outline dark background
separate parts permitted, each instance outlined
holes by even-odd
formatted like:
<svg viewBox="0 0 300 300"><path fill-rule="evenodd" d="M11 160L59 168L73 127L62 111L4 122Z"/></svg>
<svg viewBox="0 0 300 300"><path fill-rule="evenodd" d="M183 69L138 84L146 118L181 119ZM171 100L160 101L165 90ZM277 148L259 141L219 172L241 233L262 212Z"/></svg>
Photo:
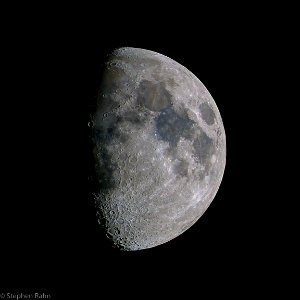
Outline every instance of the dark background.
<svg viewBox="0 0 300 300"><path fill-rule="evenodd" d="M137 286L154 295L159 288L176 292L182 288L200 292L206 289L212 293L217 290L233 292L238 287L245 291L252 291L266 285L265 280L280 266L280 260L274 261L274 255L282 245L281 226L278 226L273 208L278 206L274 191L277 181L275 160L281 156L274 150L282 129L275 121L275 109L282 99L273 93L279 87L278 70L281 66L280 56L282 43L287 39L276 19L272 19L266 10L254 10L248 13L243 9L237 14L227 8L231 13L226 15L220 7L218 15L214 10L179 9L179 14L156 12L120 18L109 9L103 8L97 16L79 15L74 23L65 22L64 27L52 26L53 22L39 28L36 22L20 26L8 37L13 43L6 60L10 64L12 83L6 101L8 108L3 109L4 129L7 155L3 157L3 173L5 177L2 198L6 208L1 210L2 268L4 287L51 292L60 300L62 293L82 291L99 295L111 285L114 291L126 294ZM186 67L200 79L214 98L223 119L227 141L227 160L223 181L213 202L199 221L182 235L163 245L142 251L122 252L112 249L102 237L95 215L94 203L90 195L95 188L87 178L91 176L92 168L89 142L87 138L87 122L95 101L101 79L101 72L107 53L118 47L126 46L145 48L168 56Z"/></svg>

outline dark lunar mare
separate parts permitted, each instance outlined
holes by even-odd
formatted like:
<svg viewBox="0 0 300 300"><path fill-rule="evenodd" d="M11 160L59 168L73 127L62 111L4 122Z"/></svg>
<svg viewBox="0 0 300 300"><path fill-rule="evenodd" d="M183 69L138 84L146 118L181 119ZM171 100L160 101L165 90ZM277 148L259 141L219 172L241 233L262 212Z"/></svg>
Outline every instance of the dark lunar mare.
<svg viewBox="0 0 300 300"><path fill-rule="evenodd" d="M165 87L165 83L161 82L155 83L152 82L147 80L143 80L140 84L137 93L137 104L142 105L150 110L155 111L160 111L166 107L171 104L171 98L172 98L171 94L167 91Z"/></svg>
<svg viewBox="0 0 300 300"><path fill-rule="evenodd" d="M201 115L204 121L209 125L213 125L215 121L215 115L212 109L208 104L208 103L205 102L201 104L199 108L201 113Z"/></svg>
<svg viewBox="0 0 300 300"><path fill-rule="evenodd" d="M187 117L183 117L176 113L174 109L170 105L161 111L161 113L155 118L156 126L156 130L158 134L159 139L164 141L169 142L172 147L175 147L180 139L180 137L184 137L188 138L190 133L190 129L195 122L191 120Z"/></svg>
<svg viewBox="0 0 300 300"><path fill-rule="evenodd" d="M208 174L212 164L211 165L210 159L215 152L216 151L214 141L209 137L207 135L203 130L200 135L194 140L193 144L194 150L194 154L198 161L204 166L205 170L200 172L200 179L202 179Z"/></svg>
<svg viewBox="0 0 300 300"><path fill-rule="evenodd" d="M203 130L200 135L195 139L193 143L194 149L195 149L194 154L197 158L201 164L206 164L207 160L212 156L215 151L214 143L212 139L209 137L207 135Z"/></svg>

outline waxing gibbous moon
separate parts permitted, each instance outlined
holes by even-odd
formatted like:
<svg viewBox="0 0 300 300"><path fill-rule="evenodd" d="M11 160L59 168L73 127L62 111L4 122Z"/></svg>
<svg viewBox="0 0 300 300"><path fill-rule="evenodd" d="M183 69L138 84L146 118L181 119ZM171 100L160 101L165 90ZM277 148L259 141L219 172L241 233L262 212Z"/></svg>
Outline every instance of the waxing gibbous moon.
<svg viewBox="0 0 300 300"><path fill-rule="evenodd" d="M221 182L225 168L226 152L225 132L219 111L212 97L201 81L186 68L170 58L152 51L129 47L115 50L108 56L97 102L97 107L90 120L98 188L95 198L97 216L107 235L115 247L124 250L138 250L158 246L175 238L192 226L202 215L215 197Z"/></svg>

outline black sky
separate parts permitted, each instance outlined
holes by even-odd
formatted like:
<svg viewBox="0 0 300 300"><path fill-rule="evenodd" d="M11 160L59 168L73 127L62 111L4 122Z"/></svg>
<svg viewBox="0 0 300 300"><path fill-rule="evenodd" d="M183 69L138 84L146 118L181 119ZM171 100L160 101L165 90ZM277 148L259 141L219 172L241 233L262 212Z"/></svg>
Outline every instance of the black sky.
<svg viewBox="0 0 300 300"><path fill-rule="evenodd" d="M192 282L191 272L196 272L196 285L206 286L212 281L222 282L222 278L227 278L227 289L232 284L249 286L249 282L245 279L253 271L259 274L258 286L265 272L270 272L274 266L269 252L279 247L277 226L270 208L276 202L270 192L276 182L270 179L275 173L274 162L278 156L274 150L275 136L282 129L274 123L274 109L279 101L272 93L278 84L273 75L280 63L274 64L274 57L279 54L278 42L280 35L276 21L266 18L262 10L248 15L243 8L239 13L222 14L222 9L217 16L213 10L185 9L178 15L145 14L138 13L135 17L119 18L105 7L97 16L79 15L74 25L66 21L63 27L50 25L39 28L36 24L25 29L18 27L14 39L15 46L10 54L14 81L7 102L11 121L6 123L9 140L7 150L11 157L6 175L8 193L3 196L7 209L3 210L2 243L6 287L37 288L52 291L58 295L62 295L58 290L63 289L66 294L80 286L86 291L101 293L108 285L133 290L136 283L153 291L150 282L156 287L165 286L164 280L173 279L173 288L181 283ZM116 48L124 46L143 48L161 53L184 65L201 80L214 98L223 119L227 141L227 161L223 180L217 195L209 208L197 223L179 237L156 248L134 252L120 252L111 249L100 236L92 200L89 195L91 188L87 183L90 169L86 129L88 116L98 91L103 63L107 53ZM126 276L130 278L130 284L124 284ZM233 274L231 283L229 273Z"/></svg>

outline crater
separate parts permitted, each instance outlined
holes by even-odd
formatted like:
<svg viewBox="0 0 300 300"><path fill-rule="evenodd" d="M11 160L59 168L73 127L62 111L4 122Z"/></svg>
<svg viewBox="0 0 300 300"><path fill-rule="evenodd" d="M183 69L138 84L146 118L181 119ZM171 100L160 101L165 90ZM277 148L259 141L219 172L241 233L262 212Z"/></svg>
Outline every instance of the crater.
<svg viewBox="0 0 300 300"><path fill-rule="evenodd" d="M211 107L205 102L200 105L200 112L203 120L209 125L213 125L215 121L215 115Z"/></svg>
<svg viewBox="0 0 300 300"><path fill-rule="evenodd" d="M155 83L147 80L143 80L140 84L137 91L137 103L144 106L145 107L152 111L160 111L166 107L170 104L171 104L171 99L172 97L170 93L166 90L163 82Z"/></svg>
<svg viewBox="0 0 300 300"><path fill-rule="evenodd" d="M194 122L187 117L183 117L177 114L172 107L169 106L161 111L161 113L157 116L155 120L156 124L156 128L158 135L159 139L168 142L173 146L176 146L181 136L187 137L190 136L190 130Z"/></svg>

